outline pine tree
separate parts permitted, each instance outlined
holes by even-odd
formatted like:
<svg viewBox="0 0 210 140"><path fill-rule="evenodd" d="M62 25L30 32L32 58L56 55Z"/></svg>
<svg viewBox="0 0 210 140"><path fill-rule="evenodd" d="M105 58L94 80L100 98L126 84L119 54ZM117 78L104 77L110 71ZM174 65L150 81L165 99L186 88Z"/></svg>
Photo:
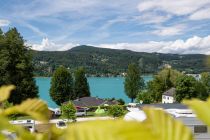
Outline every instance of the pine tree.
<svg viewBox="0 0 210 140"><path fill-rule="evenodd" d="M1 73L0 80L0 86L3 85L7 85L12 84L16 86L16 88L12 93L9 99L9 101L15 104L17 104L28 98L31 98L38 97L38 89L33 78L33 71L34 69L32 63L32 59L31 55L29 51L29 48L24 45L24 41L22 37L18 32L16 28L11 28L7 33L0 35L4 37L3 38L0 45L1 45L0 54L0 75Z"/></svg>
<svg viewBox="0 0 210 140"><path fill-rule="evenodd" d="M86 97L90 96L89 85L87 79L85 75L85 69L82 67L81 67L77 69L75 73L75 78L74 91L77 98Z"/></svg>
<svg viewBox="0 0 210 140"><path fill-rule="evenodd" d="M141 76L140 71L137 65L135 64L130 64L128 67L127 74L125 78L124 87L126 93L129 98L131 98L131 102L133 102L140 90L142 90L144 86L144 81L142 77Z"/></svg>
<svg viewBox="0 0 210 140"><path fill-rule="evenodd" d="M75 98L75 96L73 92L73 79L71 74L65 67L61 66L62 67L57 68L53 75L51 80L50 95L53 101L58 105L60 105L65 102L70 100L74 100Z"/></svg>

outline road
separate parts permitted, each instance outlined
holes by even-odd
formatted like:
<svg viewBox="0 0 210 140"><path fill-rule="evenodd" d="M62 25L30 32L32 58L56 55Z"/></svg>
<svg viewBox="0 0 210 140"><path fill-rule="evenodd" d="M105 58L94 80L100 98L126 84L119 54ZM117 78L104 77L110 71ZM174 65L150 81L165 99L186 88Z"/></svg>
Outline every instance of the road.
<svg viewBox="0 0 210 140"><path fill-rule="evenodd" d="M110 120L114 118L110 117L106 116L107 117L80 117L75 120L78 122L90 121L101 120ZM59 121L63 121L67 122L67 119L53 119L48 122L50 123L57 123ZM42 124L42 122L36 121L35 120L35 124Z"/></svg>

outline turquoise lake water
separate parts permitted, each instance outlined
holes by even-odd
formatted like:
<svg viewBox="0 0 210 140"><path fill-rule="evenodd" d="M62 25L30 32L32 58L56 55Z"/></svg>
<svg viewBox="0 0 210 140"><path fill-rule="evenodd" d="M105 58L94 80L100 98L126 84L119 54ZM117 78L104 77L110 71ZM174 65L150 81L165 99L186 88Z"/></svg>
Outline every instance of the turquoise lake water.
<svg viewBox="0 0 210 140"><path fill-rule="evenodd" d="M117 99L122 98L126 103L130 102L130 99L125 95L124 90L124 78L122 77L91 77L87 79L90 87L91 96L96 97L96 96L100 98L113 98L113 97ZM48 106L53 108L58 107L51 99L49 95L50 83L51 79L49 76L48 78L44 77L37 77L39 78L35 78L37 86L38 86L39 90L39 94L40 98L47 102ZM143 76L143 77L146 83L147 82L150 80L152 80L152 76L150 75L146 76Z"/></svg>

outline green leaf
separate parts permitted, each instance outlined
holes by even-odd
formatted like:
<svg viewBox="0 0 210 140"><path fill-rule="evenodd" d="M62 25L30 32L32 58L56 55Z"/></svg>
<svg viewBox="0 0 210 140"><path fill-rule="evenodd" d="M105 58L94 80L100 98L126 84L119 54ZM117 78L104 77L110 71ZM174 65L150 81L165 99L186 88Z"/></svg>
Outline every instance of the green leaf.
<svg viewBox="0 0 210 140"><path fill-rule="evenodd" d="M0 89L0 102L2 102L8 99L10 95L11 91L15 89L15 86L11 85L9 86L2 86Z"/></svg>
<svg viewBox="0 0 210 140"><path fill-rule="evenodd" d="M157 135L158 139L161 140L192 140L193 138L193 136L191 130L182 124L180 121L176 120L170 116L171 115L165 113L164 111L159 109L145 108L144 110L147 116L147 118L145 122L143 123L145 123L150 127L151 133Z"/></svg>
<svg viewBox="0 0 210 140"><path fill-rule="evenodd" d="M9 123L9 120L5 117L1 115L0 116L0 140L7 139L5 134L7 133L14 132L17 134L19 130L20 133L20 131L23 132L24 131L23 128L19 127L21 126L16 126Z"/></svg>
<svg viewBox="0 0 210 140"><path fill-rule="evenodd" d="M192 109L193 109L199 119L200 119L209 126L210 126L210 99L209 97L207 101L203 101L196 99L188 100L184 100L183 103L187 105Z"/></svg>
<svg viewBox="0 0 210 140"><path fill-rule="evenodd" d="M17 113L30 115L32 117L35 119L42 121L48 121L49 119L49 111L47 105L42 100L36 99L29 99L23 102L19 105L17 105L7 109L3 112L5 116L6 115L9 115Z"/></svg>
<svg viewBox="0 0 210 140"><path fill-rule="evenodd" d="M14 128L13 125L10 124L8 119L0 115L0 125L1 123L0 128L0 132L3 130L7 129L13 131L15 130L15 126Z"/></svg>
<svg viewBox="0 0 210 140"><path fill-rule="evenodd" d="M141 123L137 122L128 122L121 120L116 120L112 121L108 120L110 121L96 121L81 123L73 124L69 125L69 126L64 134L63 138L66 140L114 140L134 140L138 139L149 140L158 140L156 136L151 133L147 127Z"/></svg>
<svg viewBox="0 0 210 140"><path fill-rule="evenodd" d="M1 115L0 116L0 140L3 139L1 140L9 139L4 136L6 135L3 135L3 132L9 133L10 132L14 132L18 138L16 139L21 140L43 140L41 139L45 140L44 139L43 137L46 135L42 135L38 134L36 135L31 133L23 127L19 125L16 125L10 124L8 119Z"/></svg>
<svg viewBox="0 0 210 140"><path fill-rule="evenodd" d="M48 135L46 134L32 133L31 133L28 131L23 129L17 133L18 135L18 140L48 140Z"/></svg>
<svg viewBox="0 0 210 140"><path fill-rule="evenodd" d="M50 131L48 133L48 138L46 139L51 140L60 140L64 133L65 132L64 129L60 129L58 128L54 125L49 129Z"/></svg>
<svg viewBox="0 0 210 140"><path fill-rule="evenodd" d="M122 120L102 121L98 121L90 122L75 124L76 125L71 124L67 129L62 138L66 139L77 140L132 140L140 139L147 140L193 140L193 138L191 130L182 124L181 122L174 119L169 115L164 112L164 111L151 108L145 108L144 110L146 113L147 117L146 121L142 122L127 122Z"/></svg>

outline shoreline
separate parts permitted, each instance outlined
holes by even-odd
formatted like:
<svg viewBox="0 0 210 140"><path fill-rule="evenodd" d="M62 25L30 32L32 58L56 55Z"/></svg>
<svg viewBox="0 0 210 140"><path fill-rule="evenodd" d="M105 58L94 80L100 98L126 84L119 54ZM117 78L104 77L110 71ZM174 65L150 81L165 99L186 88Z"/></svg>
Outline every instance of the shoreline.
<svg viewBox="0 0 210 140"><path fill-rule="evenodd" d="M123 78L126 76L89 76L86 78ZM50 78L53 76L46 77L48 76L35 76L32 78ZM144 77L151 77L154 75L152 74L149 74L145 75L141 75Z"/></svg>

